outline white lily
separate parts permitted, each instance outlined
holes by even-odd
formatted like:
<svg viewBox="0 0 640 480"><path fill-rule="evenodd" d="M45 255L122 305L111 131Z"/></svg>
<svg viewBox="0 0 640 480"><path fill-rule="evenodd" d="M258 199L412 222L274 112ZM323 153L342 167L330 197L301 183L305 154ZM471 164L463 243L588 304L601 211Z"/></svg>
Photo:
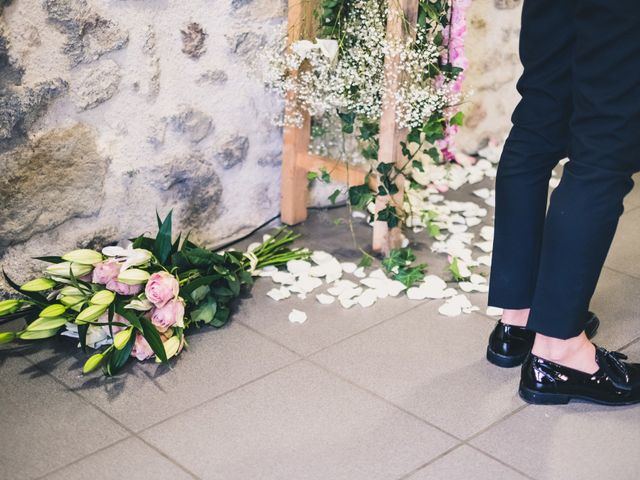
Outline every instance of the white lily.
<svg viewBox="0 0 640 480"><path fill-rule="evenodd" d="M133 266L140 266L145 264L150 261L153 256L151 252L145 249L133 248L133 244L129 243L126 248L118 246L109 246L102 249L102 253L106 256L115 258L118 260L124 260L121 267L121 272L122 272Z"/></svg>
<svg viewBox="0 0 640 480"><path fill-rule="evenodd" d="M129 309L139 311L147 311L153 309L153 304L149 300L145 298L135 299L128 304L124 306L125 309Z"/></svg>

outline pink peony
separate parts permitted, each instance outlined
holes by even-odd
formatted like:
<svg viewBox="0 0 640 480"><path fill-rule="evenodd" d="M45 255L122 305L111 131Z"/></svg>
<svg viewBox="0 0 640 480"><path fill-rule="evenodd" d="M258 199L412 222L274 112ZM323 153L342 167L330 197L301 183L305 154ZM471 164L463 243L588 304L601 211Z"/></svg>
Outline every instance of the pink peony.
<svg viewBox="0 0 640 480"><path fill-rule="evenodd" d="M151 321L159 332L166 332L169 327L177 326L178 327L183 327L184 325L183 319L184 319L185 308L184 301L180 298L167 302L166 305L160 308L156 308L151 311Z"/></svg>
<svg viewBox="0 0 640 480"><path fill-rule="evenodd" d="M106 288L118 294L123 295L136 295L142 291L142 285L129 285L118 281L114 279L106 283Z"/></svg>
<svg viewBox="0 0 640 480"><path fill-rule="evenodd" d="M134 345L131 352L131 356L136 358L137 360L142 361L152 357L154 353L147 341L141 333L137 333Z"/></svg>
<svg viewBox="0 0 640 480"><path fill-rule="evenodd" d="M105 285L111 281L116 280L120 272L121 264L113 259L110 259L99 263L95 265L92 276L92 282Z"/></svg>
<svg viewBox="0 0 640 480"><path fill-rule="evenodd" d="M148 300L158 308L164 307L167 303L178 295L179 289L179 284L176 278L166 272L163 271L152 274L145 287L145 293Z"/></svg>

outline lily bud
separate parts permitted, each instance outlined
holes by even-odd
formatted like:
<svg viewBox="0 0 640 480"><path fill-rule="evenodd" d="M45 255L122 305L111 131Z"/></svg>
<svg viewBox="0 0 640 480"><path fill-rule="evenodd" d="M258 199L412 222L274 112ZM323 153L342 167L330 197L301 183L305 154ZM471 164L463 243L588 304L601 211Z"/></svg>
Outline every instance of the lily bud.
<svg viewBox="0 0 640 480"><path fill-rule="evenodd" d="M93 250L87 249L78 249L80 250L75 250L64 255L62 259L70 262L85 265L90 265L92 266L102 261L104 257L100 253Z"/></svg>
<svg viewBox="0 0 640 480"><path fill-rule="evenodd" d="M43 330L35 331L25 330L17 334L18 338L22 340L35 340L48 338L54 336L58 332L59 328L55 328L48 330Z"/></svg>
<svg viewBox="0 0 640 480"><path fill-rule="evenodd" d="M4 344L9 343L14 340L15 340L16 336L15 332L1 332L0 335L0 344Z"/></svg>
<svg viewBox="0 0 640 480"><path fill-rule="evenodd" d="M61 289L59 293L60 293L61 296L83 296L85 292L84 292L77 288L72 286L65 286L65 287Z"/></svg>
<svg viewBox="0 0 640 480"><path fill-rule="evenodd" d="M107 309L107 305L91 305L81 311L76 318L77 323L85 323L92 322L98 319Z"/></svg>
<svg viewBox="0 0 640 480"><path fill-rule="evenodd" d="M177 354L180 347L181 340L180 340L177 335L170 338L163 343L167 359L171 358ZM159 363L161 362L157 357L155 362Z"/></svg>
<svg viewBox="0 0 640 480"><path fill-rule="evenodd" d="M47 278L37 278L26 283L19 288L24 291L35 292L43 291L48 290L52 288L56 285L56 282L51 279Z"/></svg>
<svg viewBox="0 0 640 480"><path fill-rule="evenodd" d="M92 297L89 302L94 305L103 305L108 306L113 302L115 298L115 294L108 290L101 290Z"/></svg>
<svg viewBox="0 0 640 480"><path fill-rule="evenodd" d="M19 307L21 301L12 299L10 300L0 301L0 316L8 315L14 313Z"/></svg>
<svg viewBox="0 0 640 480"><path fill-rule="evenodd" d="M114 337L113 343L115 348L118 350L122 350L126 345L129 341L131 337L133 329L130 327L117 333Z"/></svg>
<svg viewBox="0 0 640 480"><path fill-rule="evenodd" d="M76 311L80 311L84 302L84 297L80 296L63 296L59 298L61 303L71 309Z"/></svg>
<svg viewBox="0 0 640 480"><path fill-rule="evenodd" d="M67 262L61 262L63 263L53 264L46 268L46 272L52 275L60 277L70 277L72 272L74 277L80 277L87 274L87 273L91 272L92 268L90 265L85 265L77 263Z"/></svg>
<svg viewBox="0 0 640 480"><path fill-rule="evenodd" d="M62 315L66 311L66 307L61 304L52 304L47 307L41 311L39 316L45 318L49 318L58 317Z"/></svg>
<svg viewBox="0 0 640 480"><path fill-rule="evenodd" d="M122 283L130 285L137 285L146 283L149 280L150 276L149 272L139 269L129 269L119 274L117 280Z"/></svg>
<svg viewBox="0 0 640 480"><path fill-rule="evenodd" d="M89 373L97 368L104 359L104 353L96 353L90 357L85 363L83 367L83 373Z"/></svg>
<svg viewBox="0 0 640 480"><path fill-rule="evenodd" d="M43 318L42 317L37 319L26 327L26 330L32 332L57 329L66 324L67 323L67 319L63 317Z"/></svg>
<svg viewBox="0 0 640 480"><path fill-rule="evenodd" d="M143 299L134 299L128 304L124 306L125 309L129 309L139 311L147 311L153 309L153 304L145 298Z"/></svg>

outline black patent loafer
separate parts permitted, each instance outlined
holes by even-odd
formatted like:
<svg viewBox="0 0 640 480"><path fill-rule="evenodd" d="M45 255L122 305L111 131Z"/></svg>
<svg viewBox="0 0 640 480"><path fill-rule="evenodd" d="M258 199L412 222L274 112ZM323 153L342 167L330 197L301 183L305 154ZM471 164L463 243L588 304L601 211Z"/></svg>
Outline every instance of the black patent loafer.
<svg viewBox="0 0 640 480"><path fill-rule="evenodd" d="M596 346L596 359L599 369L596 373L590 374L563 366L534 355L530 355L523 365L519 393L522 399L529 403L536 404L566 404L570 401L577 400L611 406L626 405L640 403L640 364L625 362L627 356L619 352L611 352Z"/></svg>
<svg viewBox="0 0 640 480"><path fill-rule="evenodd" d="M522 364L531 350L535 337L535 332L529 330L525 327L521 327L505 324L499 321L490 336L488 344L486 356L489 362L497 366L505 368L510 368L518 366ZM589 317L585 325L585 331L589 339L594 337L597 332L600 323L598 318L593 312L588 312Z"/></svg>

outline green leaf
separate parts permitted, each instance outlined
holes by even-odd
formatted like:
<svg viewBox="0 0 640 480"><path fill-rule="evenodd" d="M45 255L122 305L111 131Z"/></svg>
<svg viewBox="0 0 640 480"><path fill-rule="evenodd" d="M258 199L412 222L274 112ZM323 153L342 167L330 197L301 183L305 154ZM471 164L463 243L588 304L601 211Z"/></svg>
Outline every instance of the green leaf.
<svg viewBox="0 0 640 480"><path fill-rule="evenodd" d="M462 111L458 111L450 120L450 124L453 125L463 126L464 117L464 113Z"/></svg>
<svg viewBox="0 0 640 480"><path fill-rule="evenodd" d="M131 352L135 343L136 334L134 331L129 340L121 350L112 349L105 366L104 371L107 376L112 376L119 372L129 360L131 357Z"/></svg>
<svg viewBox="0 0 640 480"><path fill-rule="evenodd" d="M424 172L424 169L422 161L417 160L413 160L412 163L412 167L421 172Z"/></svg>
<svg viewBox="0 0 640 480"><path fill-rule="evenodd" d="M362 252L362 256L358 264L359 268L360 267L366 268L371 266L373 262L374 258L374 257L366 252Z"/></svg>
<svg viewBox="0 0 640 480"><path fill-rule="evenodd" d="M210 324L214 327L219 328L225 325L228 321L230 312L229 308L225 307L219 307L216 312L214 318Z"/></svg>
<svg viewBox="0 0 640 480"><path fill-rule="evenodd" d="M310 183L311 182L318 178L318 172L312 171L308 171L307 174L307 179Z"/></svg>
<svg viewBox="0 0 640 480"><path fill-rule="evenodd" d="M321 179L324 183L330 183L331 181L330 173L323 167L320 169Z"/></svg>
<svg viewBox="0 0 640 480"><path fill-rule="evenodd" d="M335 204L338 196L340 195L341 191L340 189L336 189L328 198L330 200L331 204Z"/></svg>
<svg viewBox="0 0 640 480"><path fill-rule="evenodd" d="M59 263L63 263L66 261L59 256L42 256L40 257L32 257L33 259L55 264Z"/></svg>
<svg viewBox="0 0 640 480"><path fill-rule="evenodd" d="M209 298L207 301L196 309L192 311L190 316L192 321L196 323L200 322L208 324L213 320L216 313L217 308L217 304L214 298Z"/></svg>
<svg viewBox="0 0 640 480"><path fill-rule="evenodd" d="M141 322L138 316L133 310L129 309L125 309L123 304L121 302L117 302L115 308L115 312L126 319L130 324L140 331L143 331Z"/></svg>
<svg viewBox="0 0 640 480"><path fill-rule="evenodd" d="M379 173L383 175L387 175L392 169L393 167L393 163L387 162L381 162L377 165L376 169Z"/></svg>
<svg viewBox="0 0 640 480"><path fill-rule="evenodd" d="M139 318L142 327L142 331L144 338L148 341L149 345L158 358L164 363L168 362L167 361L166 355L162 340L159 333L151 322L151 321L144 317Z"/></svg>
<svg viewBox="0 0 640 480"><path fill-rule="evenodd" d="M370 202L373 198L373 194L367 184L362 185L350 187L348 192L349 194L349 201L352 206L359 209L364 209Z"/></svg>
<svg viewBox="0 0 640 480"><path fill-rule="evenodd" d="M200 285L192 291L190 293L191 298L195 304L199 304L208 295L210 291L210 287L207 285Z"/></svg>
<svg viewBox="0 0 640 480"><path fill-rule="evenodd" d="M165 263L170 255L172 247L171 233L172 229L172 213L171 210L164 220L160 222L160 217L157 215L159 226L159 230L154 242L153 251L154 254L160 263Z"/></svg>
<svg viewBox="0 0 640 480"><path fill-rule="evenodd" d="M30 292L22 291L18 285L10 278L3 269L3 275L7 283L15 290L30 298L40 305L46 305L48 302L47 298L41 294L37 292Z"/></svg>
<svg viewBox="0 0 640 480"><path fill-rule="evenodd" d="M411 143L420 144L421 144L421 135L422 133L419 128L413 128L409 133L407 136L407 142Z"/></svg>

